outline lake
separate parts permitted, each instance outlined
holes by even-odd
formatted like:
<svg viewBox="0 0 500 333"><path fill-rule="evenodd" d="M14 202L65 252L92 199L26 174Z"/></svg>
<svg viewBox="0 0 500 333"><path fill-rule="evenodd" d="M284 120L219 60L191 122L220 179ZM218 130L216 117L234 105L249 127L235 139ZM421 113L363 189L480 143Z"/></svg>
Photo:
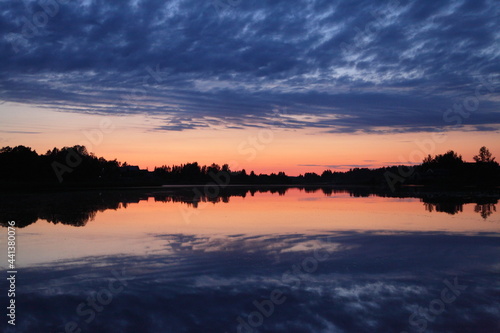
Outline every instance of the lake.
<svg viewBox="0 0 500 333"><path fill-rule="evenodd" d="M0 195L0 221L2 225L2 269L7 272L7 222L16 221L16 326L8 325L5 314L0 326L2 332L356 332L500 332L500 215L497 211L499 192L450 192L409 189L397 194L365 189L261 187L231 187L220 189L171 187L144 189L23 193L4 193ZM3 278L2 295L9 287ZM8 301L3 297L4 310Z"/></svg>

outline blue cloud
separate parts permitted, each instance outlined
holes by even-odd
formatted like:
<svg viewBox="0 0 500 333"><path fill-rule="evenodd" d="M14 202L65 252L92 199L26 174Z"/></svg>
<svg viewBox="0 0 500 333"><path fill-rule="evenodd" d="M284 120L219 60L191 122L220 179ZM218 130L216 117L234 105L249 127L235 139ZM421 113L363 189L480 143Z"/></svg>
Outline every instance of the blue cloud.
<svg viewBox="0 0 500 333"><path fill-rule="evenodd" d="M151 114L165 119L166 125L159 125L156 130L177 131L208 127L210 119L222 120L227 128L269 126L270 121L284 128L316 128L335 133L382 133L445 130L454 124L443 120L443 113L457 103L462 104L469 98L477 98L478 103L470 117L461 120L472 129L496 131L500 126L499 101L494 98L500 87L500 48L498 42L500 7L495 1L456 0L439 2L399 1L376 3L366 0L333 3L320 0L225 2L216 9L213 1L175 0L164 1L146 0L113 3L93 0L80 3L61 4L56 0L45 2L57 5L43 7L35 0L1 2L0 7L0 100L48 107L62 111L104 114ZM272 111L277 106L287 108L288 117L273 118ZM180 124L171 124L171 118L184 119ZM297 116L312 116L309 120Z"/></svg>

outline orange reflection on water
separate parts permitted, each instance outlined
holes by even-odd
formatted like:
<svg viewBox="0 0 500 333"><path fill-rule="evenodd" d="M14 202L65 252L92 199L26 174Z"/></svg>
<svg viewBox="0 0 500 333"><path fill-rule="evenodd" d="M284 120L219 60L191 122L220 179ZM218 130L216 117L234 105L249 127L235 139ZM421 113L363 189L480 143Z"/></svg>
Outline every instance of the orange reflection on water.
<svg viewBox="0 0 500 333"><path fill-rule="evenodd" d="M19 231L19 260L23 265L69 258L75 258L88 256L126 254L145 255L160 251L168 255L169 247L159 235L183 234L190 235L205 235L213 237L223 237L227 235L312 234L343 230L405 232L500 232L500 222L494 211L495 207L479 207L475 204L463 205L463 211L454 215L436 211L416 198L353 197L343 192L327 196L323 192L307 193L298 189L290 189L285 195L258 192L244 197L231 196L227 203L200 202L197 208L182 202L161 202L151 198L116 209L98 212L94 220L81 227L47 223L41 220ZM490 213L485 220L484 215Z"/></svg>

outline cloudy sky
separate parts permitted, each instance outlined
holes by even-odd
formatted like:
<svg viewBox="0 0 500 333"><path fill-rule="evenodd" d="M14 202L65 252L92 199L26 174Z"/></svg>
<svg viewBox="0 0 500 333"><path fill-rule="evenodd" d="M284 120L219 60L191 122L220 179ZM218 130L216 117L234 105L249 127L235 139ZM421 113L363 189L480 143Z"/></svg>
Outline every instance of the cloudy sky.
<svg viewBox="0 0 500 333"><path fill-rule="evenodd" d="M329 168L343 169L358 166L372 167L403 162L419 162L422 156L456 150L469 161L482 145L488 146L495 156L500 156L500 19L500 4L493 0L413 1L247 0L151 0L117 1L18 0L0 2L0 146L26 144L41 153L52 147L84 143L97 154L146 167L192 161L225 163L265 172L284 170L292 174Z"/></svg>

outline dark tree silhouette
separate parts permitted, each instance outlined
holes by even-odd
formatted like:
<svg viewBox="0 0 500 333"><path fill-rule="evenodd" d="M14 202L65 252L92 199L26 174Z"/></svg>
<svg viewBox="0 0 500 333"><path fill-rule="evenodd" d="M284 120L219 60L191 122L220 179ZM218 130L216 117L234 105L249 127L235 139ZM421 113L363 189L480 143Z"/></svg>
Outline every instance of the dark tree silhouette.
<svg viewBox="0 0 500 333"><path fill-rule="evenodd" d="M422 167L435 168L442 168L449 169L461 166L464 162L461 155L458 154L452 150L451 150L444 154L437 155L433 158L429 154L423 161Z"/></svg>
<svg viewBox="0 0 500 333"><path fill-rule="evenodd" d="M240 171L231 170L228 164L200 165L196 162L178 165L165 165L155 168L153 172L142 170L137 166L96 156L84 147L79 145L71 147L54 148L41 155L30 148L23 146L0 148L0 188L11 189L33 187L42 188L83 187L142 186L200 184L215 183L221 185L268 185L349 185L388 186L386 174L400 175L402 170L412 170L410 177L398 177L401 184L410 185L427 185L448 187L467 186L477 186L490 187L500 185L500 167L486 147L481 148L479 155L475 156L476 163L465 163L460 155L451 150L444 154L426 157L421 166L392 166L375 169L361 168L353 168L346 172L326 170L320 174L309 172L295 177L287 175L283 172L256 175L254 171L248 172L244 169Z"/></svg>
<svg viewBox="0 0 500 333"><path fill-rule="evenodd" d="M477 163L496 163L495 161L495 157L492 157L492 155L490 151L484 146L480 148L479 154L474 156L473 158L476 162Z"/></svg>

